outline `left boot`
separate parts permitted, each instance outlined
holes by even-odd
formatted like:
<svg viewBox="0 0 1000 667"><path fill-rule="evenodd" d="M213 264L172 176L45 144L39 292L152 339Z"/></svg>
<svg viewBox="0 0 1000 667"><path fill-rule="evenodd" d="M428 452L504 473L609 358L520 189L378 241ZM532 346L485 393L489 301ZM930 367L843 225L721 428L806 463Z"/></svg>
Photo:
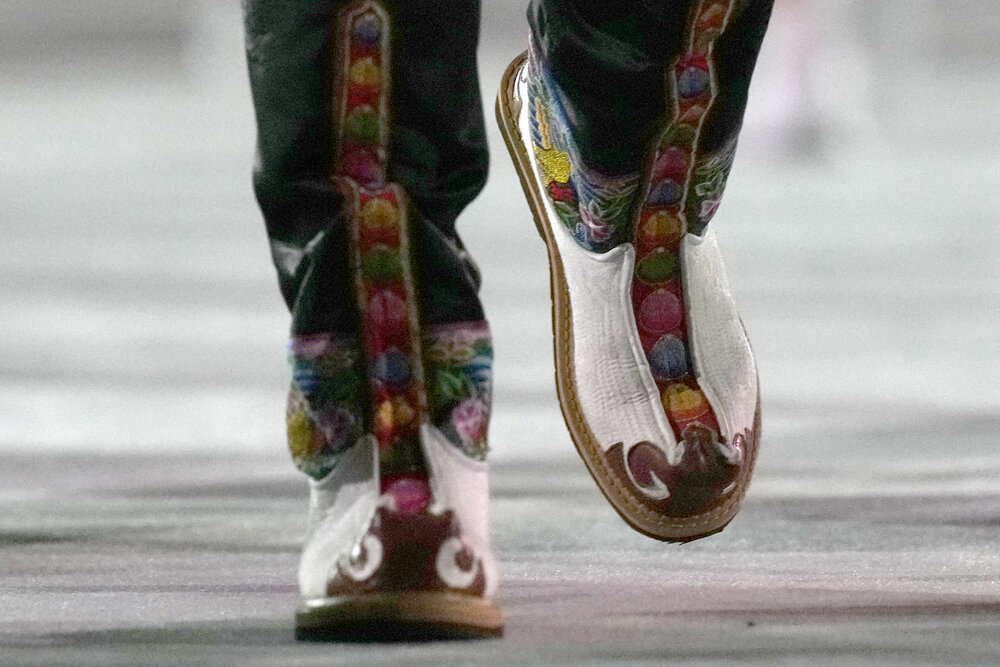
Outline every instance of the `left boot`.
<svg viewBox="0 0 1000 667"><path fill-rule="evenodd" d="M489 537L487 464L464 456L433 424L422 424L419 438L429 475L396 475L389 481L379 475L378 445L370 434L353 445L329 475L311 482L310 533L300 559L299 578L302 601L296 616L296 634L299 639L314 639L490 637L502 634L501 612L492 599L497 588L497 568Z"/></svg>
<svg viewBox="0 0 1000 667"><path fill-rule="evenodd" d="M490 340L485 323L462 323L432 328L424 337L421 358L404 358L405 337L393 336L398 344L369 361L369 391L381 392L383 399L372 412L365 407L361 348L356 340L339 340L323 334L293 338L292 357L295 370L288 411L289 441L297 465L310 475L309 534L300 560L299 579L302 602L296 617L296 635L302 639L394 639L498 636L502 631L501 612L493 600L497 587L497 568L489 531L488 464L484 461L490 396ZM425 366L431 385L429 414L421 418L406 396L420 396L422 383L415 377ZM363 414L373 412L366 434Z"/></svg>
<svg viewBox="0 0 1000 667"><path fill-rule="evenodd" d="M603 178L586 167L587 156L579 153L560 102L565 93L534 51L515 58L502 79L496 115L550 259L557 386L563 414L575 445L602 492L627 523L640 532L664 541L689 541L721 531L737 513L750 482L760 434L759 397L756 365L731 293L714 232L704 228L718 204L735 145L721 155L699 155L699 133L718 93L712 46L728 25L733 0L693 1L681 53L665 70L668 79L667 126L656 133L647 164L636 180Z"/></svg>
<svg viewBox="0 0 1000 667"><path fill-rule="evenodd" d="M395 34L387 6L377 0L331 3L297 1L288 3L248 2L251 66L261 130L257 186L285 296L293 312L292 382L287 411L288 438L294 461L310 478L309 532L299 567L301 602L296 618L296 636L305 639L377 639L497 636L502 630L501 615L493 599L497 586L497 567L489 536L486 440L491 394L491 345L468 262L452 229L454 210L476 187L443 196L421 187L420 169L405 169L412 152L404 144L422 139L414 124L393 125L415 100L409 95L393 115L389 98L395 72L399 88L420 87L406 76L423 69L398 63L390 48L416 48ZM329 105L316 102L323 90L332 93ZM421 8L392 4L394 10L419 12ZM323 74L330 80L323 87L315 80Z"/></svg>

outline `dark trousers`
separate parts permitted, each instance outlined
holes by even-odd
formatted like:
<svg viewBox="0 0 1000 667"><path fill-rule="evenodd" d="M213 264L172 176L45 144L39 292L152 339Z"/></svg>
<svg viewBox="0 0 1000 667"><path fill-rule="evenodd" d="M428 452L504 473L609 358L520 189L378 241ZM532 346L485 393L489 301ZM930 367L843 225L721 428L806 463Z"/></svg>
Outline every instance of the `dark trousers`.
<svg viewBox="0 0 1000 667"><path fill-rule="evenodd" d="M258 131L258 157L254 175L254 188L264 217L282 293L292 315L292 334L356 331L358 317L348 259L344 202L328 181L333 144L330 64L337 62L333 20L344 3L337 0L245 0L246 45ZM478 0L382 0L392 17L392 116L388 179L404 186L414 205L412 228L421 322L426 325L483 319L477 293L480 279L455 230L456 217L484 186L488 158L476 62L480 11ZM532 0L528 12L531 35L558 84L573 134L590 166L612 175L639 171L651 140L666 118L665 72L682 51L682 38L694 0ZM699 152L711 153L733 143L741 125L750 78L774 0L737 0L726 31L715 46L718 95L699 137Z"/></svg>

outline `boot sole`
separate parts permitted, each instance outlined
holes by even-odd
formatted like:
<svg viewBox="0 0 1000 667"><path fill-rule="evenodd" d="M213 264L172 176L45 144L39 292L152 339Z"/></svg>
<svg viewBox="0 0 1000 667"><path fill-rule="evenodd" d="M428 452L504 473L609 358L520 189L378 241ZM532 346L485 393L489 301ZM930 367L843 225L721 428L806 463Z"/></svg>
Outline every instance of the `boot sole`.
<svg viewBox="0 0 1000 667"><path fill-rule="evenodd" d="M296 613L296 639L307 641L343 641L354 642L377 641L427 641L447 639L466 639L500 637L503 632L502 616L499 608L491 599L445 592L408 591L400 593L387 593L323 599L303 604Z"/></svg>
<svg viewBox="0 0 1000 667"><path fill-rule="evenodd" d="M538 187L518 124L520 105L515 96L518 75L527 57L525 51L513 60L503 76L496 103L496 114L499 126L533 215L536 228L548 250L554 341L556 386L563 417L578 452L604 496L627 524L637 531L655 539L670 542L687 542L720 532L737 514L748 487L758 448L753 447L748 461L735 482L737 488L711 509L691 516L678 518L662 515L648 508L634 492L622 484L608 464L603 449L591 432L580 406L574 376L572 313L569 291L557 245L545 217L544 194ZM754 442L760 442L759 390L753 429Z"/></svg>

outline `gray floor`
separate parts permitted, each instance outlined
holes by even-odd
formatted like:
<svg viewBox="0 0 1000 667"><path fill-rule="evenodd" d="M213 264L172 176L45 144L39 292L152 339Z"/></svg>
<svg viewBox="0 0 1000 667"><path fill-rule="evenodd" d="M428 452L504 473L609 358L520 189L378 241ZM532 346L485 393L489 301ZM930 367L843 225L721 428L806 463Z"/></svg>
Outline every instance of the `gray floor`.
<svg viewBox="0 0 1000 667"><path fill-rule="evenodd" d="M630 532L605 505L576 461L556 458L536 463L506 461L496 466L494 527L502 558L506 637L495 642L384 646L295 644L289 614L297 599L293 582L304 500L301 483L280 461L255 457L233 464L216 456L16 457L5 463L10 494L3 499L1 648L4 664L372 664L400 661L415 664L631 663L760 661L784 663L993 663L1000 654L1000 592L997 585L1000 502L995 493L969 494L951 488L995 479L998 471L894 470L873 474L893 485L862 492L782 492L781 486L796 479L864 481L853 455L843 465L762 465L761 481L743 515L721 535L682 547L665 547ZM909 446L931 451L935 434L911 434ZM784 445L771 439L771 452Z"/></svg>
<svg viewBox="0 0 1000 667"><path fill-rule="evenodd" d="M148 41L125 51L90 47L67 57L38 48L31 58L4 60L0 112L0 222L7 244L0 263L0 664L341 664L762 662L791 664L898 663L1000 663L1000 233L1000 175L995 162L996 127L971 140L948 98L926 105L949 82L930 73L918 81L925 116L883 114L877 131L846 141L831 128L819 151L793 160L757 152L753 122L716 223L762 373L765 435L758 473L745 510L725 533L687 546L664 546L634 534L605 506L568 442L553 392L546 260L495 130L490 184L459 225L481 263L498 356L493 444L495 537L501 554L507 634L503 640L474 644L321 646L293 642L294 569L303 529L305 489L282 450L285 316L269 266L263 230L248 187L253 132L234 6L206 3L197 41ZM481 67L487 96L520 43L518 3L487 3ZM995 77L967 98L969 107L997 108Z"/></svg>

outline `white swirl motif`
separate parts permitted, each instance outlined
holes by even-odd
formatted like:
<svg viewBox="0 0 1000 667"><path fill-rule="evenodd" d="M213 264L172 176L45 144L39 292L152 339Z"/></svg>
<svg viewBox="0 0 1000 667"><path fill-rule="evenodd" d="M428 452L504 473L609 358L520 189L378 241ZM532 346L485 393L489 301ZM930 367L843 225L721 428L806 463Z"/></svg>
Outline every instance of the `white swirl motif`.
<svg viewBox="0 0 1000 667"><path fill-rule="evenodd" d="M655 501L665 500L671 496L669 489L666 485L653 470L647 470L652 481L647 486L639 483L629 465L628 458L630 453L639 443L634 443L626 450L623 446L622 451L624 467L627 476L634 486L636 488L646 496Z"/></svg>
<svg viewBox="0 0 1000 667"><path fill-rule="evenodd" d="M726 461L729 465L740 465L743 461L743 451L735 441L731 444L721 441L716 441L714 444L716 450Z"/></svg>
<svg viewBox="0 0 1000 667"><path fill-rule="evenodd" d="M458 589L466 589L472 586L476 578L479 562L476 558L469 570L462 569L458 562L458 555L467 549L465 545L458 537L451 537L444 541L438 551L435 564L438 575L448 586Z"/></svg>
<svg viewBox="0 0 1000 667"><path fill-rule="evenodd" d="M356 582L362 582L370 578L380 567L383 556L383 547L379 539L373 535L367 533L360 543L356 543L350 552L342 554L339 560L339 569L347 576Z"/></svg>
<svg viewBox="0 0 1000 667"><path fill-rule="evenodd" d="M670 497L670 492L666 484L656 475L654 471L649 471L651 481L651 485L647 486L642 486L636 485L644 494L654 500L664 500Z"/></svg>

